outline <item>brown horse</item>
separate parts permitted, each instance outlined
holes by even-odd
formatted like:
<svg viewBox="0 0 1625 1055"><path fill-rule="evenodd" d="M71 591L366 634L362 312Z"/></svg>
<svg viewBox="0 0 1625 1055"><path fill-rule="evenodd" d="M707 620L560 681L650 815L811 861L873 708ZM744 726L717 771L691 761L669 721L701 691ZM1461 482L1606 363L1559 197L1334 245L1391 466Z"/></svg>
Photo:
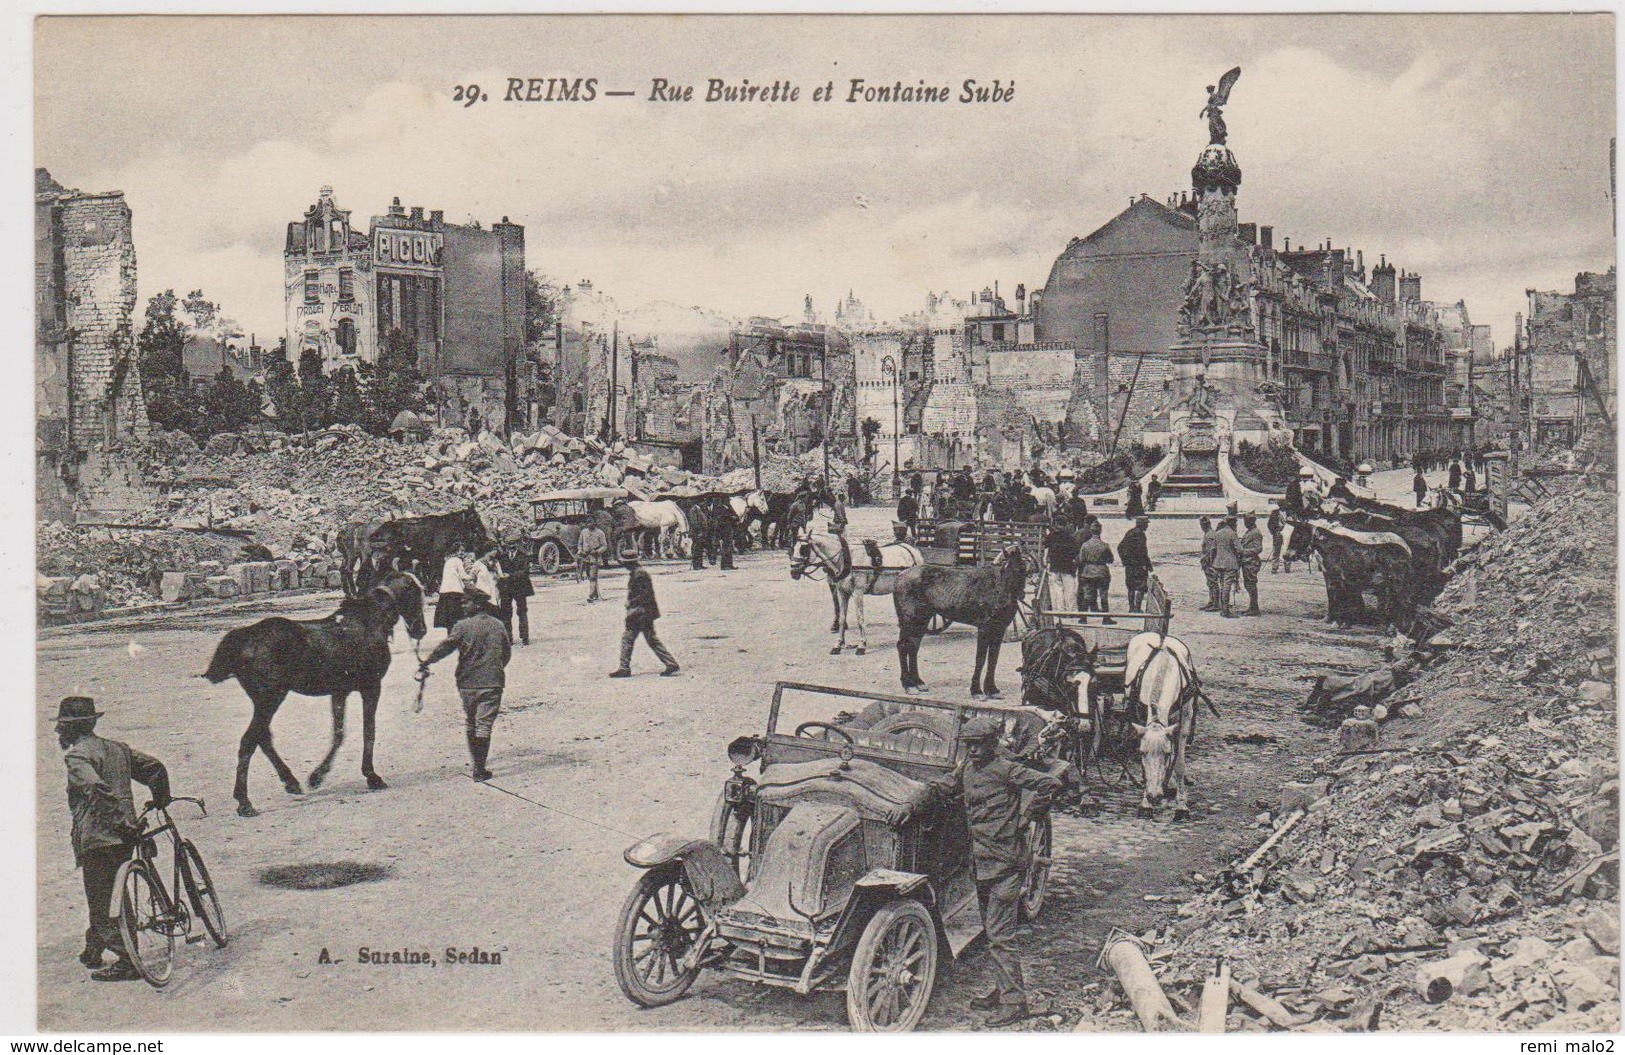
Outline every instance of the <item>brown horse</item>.
<svg viewBox="0 0 1625 1055"><path fill-rule="evenodd" d="M903 690L911 695L926 690L918 670L918 650L931 618L940 615L947 621L974 625L978 632L976 658L970 689L972 699L990 698L1003 699L994 679L1003 635L1012 621L1027 586L1027 567L1018 546L1009 546L994 564L970 568L923 564L902 572L892 593L899 626L898 650Z"/></svg>
<svg viewBox="0 0 1625 1055"><path fill-rule="evenodd" d="M425 635L422 586L413 575L395 571L360 598L346 599L335 614L320 620L297 621L275 616L228 632L219 643L204 677L216 684L235 676L254 705L254 715L240 742L234 795L240 816L257 816L248 796L248 768L256 748L264 752L290 795L303 793L298 781L273 747L270 722L288 694L331 696L333 730L331 747L308 779L312 789L321 785L343 740L345 706L349 693L359 691L362 701L363 737L362 772L373 791L388 786L373 768L376 711L383 678L391 663L389 641L396 621L403 618L414 642Z"/></svg>

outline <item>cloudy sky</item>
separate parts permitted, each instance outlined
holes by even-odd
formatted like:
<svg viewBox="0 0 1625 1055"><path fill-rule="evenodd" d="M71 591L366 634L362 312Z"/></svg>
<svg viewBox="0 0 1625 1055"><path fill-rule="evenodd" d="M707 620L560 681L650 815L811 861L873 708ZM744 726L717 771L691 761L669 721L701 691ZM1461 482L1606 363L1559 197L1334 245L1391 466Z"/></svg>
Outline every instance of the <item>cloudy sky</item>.
<svg viewBox="0 0 1625 1055"><path fill-rule="evenodd" d="M133 209L142 295L201 287L247 328L272 339L281 332L283 232L329 183L362 225L396 196L456 220L510 218L527 226L527 263L557 280L591 279L626 305L661 299L736 314L797 315L806 292L824 309L850 287L883 318L917 308L929 288L962 296L989 283L1040 285L1069 238L1095 230L1141 192L1161 198L1183 187L1205 137L1203 88L1233 64L1245 70L1227 109L1231 144L1244 168L1240 218L1272 225L1296 244L1330 240L1422 273L1424 297L1466 302L1502 344L1527 287L1567 288L1577 270L1604 269L1614 260L1608 148L1614 125L1613 21L1607 16L1430 16L729 18L725 17L43 19L36 25L36 158L62 183L88 190L123 189ZM875 83L1014 83L1013 101L988 105L852 105L843 101L851 77ZM707 77L799 84L802 100L788 105L645 102L652 77L704 87ZM597 77L599 90L636 90L639 96L573 104L501 104L507 77ZM468 109L452 100L453 85L480 83L492 100ZM815 104L812 90L833 79L838 100Z"/></svg>

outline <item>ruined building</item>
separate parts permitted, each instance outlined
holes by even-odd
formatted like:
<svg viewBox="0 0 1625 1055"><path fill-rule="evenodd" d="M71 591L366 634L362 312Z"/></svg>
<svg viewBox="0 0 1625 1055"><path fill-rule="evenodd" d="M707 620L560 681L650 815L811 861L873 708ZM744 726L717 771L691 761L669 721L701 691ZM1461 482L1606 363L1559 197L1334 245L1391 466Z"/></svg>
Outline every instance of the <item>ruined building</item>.
<svg viewBox="0 0 1625 1055"><path fill-rule="evenodd" d="M36 343L37 491L41 519L69 519L90 512L112 515L145 502L144 488L131 463L117 452L124 441L146 438L149 429L135 344L137 279L131 212L121 192L87 193L63 187L43 168L36 170Z"/></svg>

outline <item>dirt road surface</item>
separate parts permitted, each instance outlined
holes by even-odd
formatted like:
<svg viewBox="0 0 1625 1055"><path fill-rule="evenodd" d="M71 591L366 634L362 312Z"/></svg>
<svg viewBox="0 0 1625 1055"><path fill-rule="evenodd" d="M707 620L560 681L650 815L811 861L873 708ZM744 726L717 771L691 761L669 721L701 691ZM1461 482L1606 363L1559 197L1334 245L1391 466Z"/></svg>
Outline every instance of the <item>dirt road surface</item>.
<svg viewBox="0 0 1625 1055"><path fill-rule="evenodd" d="M286 795L263 758L254 760L250 783L261 817L237 818L230 795L237 746L251 710L236 682L213 686L199 678L221 633L265 614L324 615L334 598L290 599L41 632L38 681L39 1023L41 1030L845 1030L844 1001L833 993L806 998L706 975L674 1006L639 1011L616 989L609 954L617 913L637 874L620 857L625 846L654 831L703 834L727 766L723 748L734 735L762 731L775 679L897 692L895 620L889 599L871 599L868 655L830 657L830 605L824 585L790 581L784 554L747 554L735 573L657 566L661 634L685 666L680 678L658 679L652 655L639 651L632 680L609 681L623 612L625 575L605 576L605 603L589 606L574 579L538 580L530 647L516 649L493 753L494 787L471 783L449 659L429 682L425 712L414 715L411 643L399 632L379 718L377 763L390 788L369 793L359 773L359 703L351 703L350 734L327 786L299 797ZM1192 819L1139 819L1131 787L1106 792L1099 817L1057 816L1051 902L1022 939L1035 1004L1075 1023L1085 986L1111 984L1093 967L1101 940L1112 926L1141 930L1172 913L1198 873L1209 875L1264 837L1256 817L1327 743L1296 717L1307 673L1366 665L1374 635L1327 628L1318 574L1263 575L1263 618L1229 620L1195 611L1205 601L1194 521L1156 521L1151 528L1152 555L1175 606L1174 631L1189 643L1222 719L1206 720L1192 754ZM140 983L96 984L76 962L85 923L81 878L72 865L60 753L48 722L58 698L74 690L93 694L108 712L100 731L158 755L169 765L176 793L207 798L206 819L178 807L177 817L201 848L222 890L234 940L224 951L205 943L178 948L174 982L160 993ZM942 977L923 1028L974 1029L982 1018L967 1002L991 984L986 956L976 947ZM330 740L327 701L292 696L275 721L276 744L298 774L308 774ZM966 701L975 635L958 627L925 643L920 666L935 695ZM341 862L383 866L386 878L319 892L275 888L259 878L270 867ZM359 948L425 951L436 966L361 965ZM887 510L855 509L852 533L889 536ZM1019 695L1019 647L1009 646L1000 665L1001 686L1012 701ZM446 949L500 953L501 965L450 965ZM1113 545L1128 525L1113 519L1105 532Z"/></svg>

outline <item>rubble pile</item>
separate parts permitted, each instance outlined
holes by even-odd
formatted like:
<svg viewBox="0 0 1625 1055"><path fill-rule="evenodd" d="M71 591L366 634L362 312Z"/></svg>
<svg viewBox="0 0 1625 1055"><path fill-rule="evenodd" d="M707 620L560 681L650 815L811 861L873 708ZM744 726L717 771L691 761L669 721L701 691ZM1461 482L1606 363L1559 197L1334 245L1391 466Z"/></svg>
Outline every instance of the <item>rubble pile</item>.
<svg viewBox="0 0 1625 1055"><path fill-rule="evenodd" d="M245 541L215 534L174 531L149 531L96 528L75 528L54 522L41 525L37 531L39 585L43 594L60 585L49 580L89 578L81 585L100 594L98 607L127 607L158 602L163 573L174 569L195 568L211 561L224 565L244 559Z"/></svg>
<svg viewBox="0 0 1625 1055"><path fill-rule="evenodd" d="M1421 670L1389 698L1374 748L1369 736L1353 739L1356 750L1317 758L1318 778L1259 805L1260 840L1278 835L1278 843L1216 877L1190 877L1201 891L1149 940L1163 983L1177 995L1194 995L1222 957L1242 986L1277 1003L1232 1002L1229 1029L1556 1031L1619 1030L1619 792L1614 674L1614 492L1578 486L1535 507L1508 530L1464 553L1438 607L1454 623L1419 646ZM1107 1021L1129 1014L1108 985L1097 1011Z"/></svg>
<svg viewBox="0 0 1625 1055"><path fill-rule="evenodd" d="M201 532L210 528L240 534L274 559L331 556L343 525L356 521L448 512L474 505L492 529L507 534L523 531L533 522L529 501L547 491L616 485L652 497L673 489L738 491L754 487L754 470L745 467L718 479L661 467L623 443L606 446L590 438L570 437L549 426L505 440L487 431L472 439L461 429L443 429L417 440L379 439L350 424L310 434L229 433L212 436L202 449L186 434L159 432L136 454L144 475L163 492L157 503L131 519L132 524L155 531L51 526L38 532L39 573L47 577L96 574L105 580L107 602L112 608L156 601L163 572L190 570L202 561L242 561L245 543ZM823 472L821 450L795 458L765 454L760 472L764 488L789 491L804 476ZM832 457L831 478L838 486L855 468Z"/></svg>

